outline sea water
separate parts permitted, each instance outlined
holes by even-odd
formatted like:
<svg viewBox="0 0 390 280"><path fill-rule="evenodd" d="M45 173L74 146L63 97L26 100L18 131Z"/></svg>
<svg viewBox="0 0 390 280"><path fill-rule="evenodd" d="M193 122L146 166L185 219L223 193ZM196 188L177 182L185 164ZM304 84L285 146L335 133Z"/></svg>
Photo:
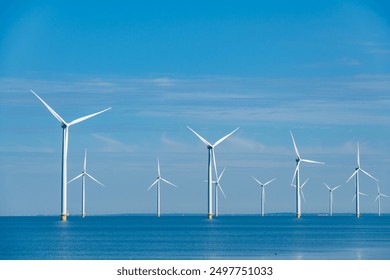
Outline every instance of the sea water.
<svg viewBox="0 0 390 280"><path fill-rule="evenodd" d="M147 215L119 215L117 216L89 216L85 218L70 216L66 222L61 222L58 216L18 217L0 217L0 259L7 260L48 260L81 260L85 259L94 260L118 260L135 259L139 260L202 259L253 259L288 260L292 259L321 260L352 260L361 259L390 260L390 216L362 216L359 220L351 215L329 217L325 216L308 215L297 219L293 216L222 216L209 220L204 215L171 215L158 217Z"/></svg>

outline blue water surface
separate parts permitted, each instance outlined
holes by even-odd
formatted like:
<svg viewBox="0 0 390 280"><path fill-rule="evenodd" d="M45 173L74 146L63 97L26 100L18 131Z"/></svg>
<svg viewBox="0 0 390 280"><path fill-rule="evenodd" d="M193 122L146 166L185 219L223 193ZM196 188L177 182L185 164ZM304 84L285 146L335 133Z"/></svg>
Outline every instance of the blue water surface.
<svg viewBox="0 0 390 280"><path fill-rule="evenodd" d="M367 216L357 219L352 216L305 216L300 219L290 216L223 216L210 220L203 216L191 215L180 216L176 215L157 217L147 215L143 216L123 215L119 216L90 216L85 218L70 216L66 222L61 222L57 216L23 217L0 217L0 259L48 260L81 260L86 259L93 260L160 259L277 259L285 260L296 259L319 259L323 260L344 259L350 260L363 259L390 260L390 216Z"/></svg>

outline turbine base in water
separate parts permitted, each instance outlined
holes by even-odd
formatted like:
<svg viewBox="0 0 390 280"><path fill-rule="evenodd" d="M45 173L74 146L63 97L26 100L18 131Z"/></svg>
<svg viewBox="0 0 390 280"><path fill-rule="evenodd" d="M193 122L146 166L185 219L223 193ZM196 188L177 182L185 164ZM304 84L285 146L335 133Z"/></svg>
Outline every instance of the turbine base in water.
<svg viewBox="0 0 390 280"><path fill-rule="evenodd" d="M212 214L208 214L208 219L212 219Z"/></svg>
<svg viewBox="0 0 390 280"><path fill-rule="evenodd" d="M297 213L296 216L296 218L300 219L301 215L302 214Z"/></svg>
<svg viewBox="0 0 390 280"><path fill-rule="evenodd" d="M86 218L84 217L87 215L83 214L81 216L82 218Z"/></svg>
<svg viewBox="0 0 390 280"><path fill-rule="evenodd" d="M61 214L61 221L66 221L67 219L67 215L65 214Z"/></svg>
<svg viewBox="0 0 390 280"><path fill-rule="evenodd" d="M356 218L360 218L360 214L356 214Z"/></svg>

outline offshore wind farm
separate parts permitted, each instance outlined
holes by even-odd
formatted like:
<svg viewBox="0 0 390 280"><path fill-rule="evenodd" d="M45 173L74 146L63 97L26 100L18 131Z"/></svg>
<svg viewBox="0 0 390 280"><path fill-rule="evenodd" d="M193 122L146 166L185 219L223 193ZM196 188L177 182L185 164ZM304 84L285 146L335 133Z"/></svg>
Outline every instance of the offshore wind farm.
<svg viewBox="0 0 390 280"><path fill-rule="evenodd" d="M96 259L100 258L141 259L210 259L215 258L290 259L390 259L388 251L390 224L390 109L390 33L387 1L281 1L267 3L262 1L175 1L167 3L158 1L105 3L88 0L75 4L42 0L38 3L14 2L0 4L1 21L0 26L0 228L8 228L0 244L0 259Z"/></svg>
<svg viewBox="0 0 390 280"><path fill-rule="evenodd" d="M66 207L67 199L67 184L82 176L82 217L85 218L85 176L87 176L99 184L104 185L86 172L86 161L87 153L85 152L83 172L68 182L63 183L67 176L68 127L74 124L93 117L106 111L111 108L77 119L68 124L44 101L32 90L31 91L46 107L62 124L63 132L63 137L61 181L61 220L66 222L66 218L69 214ZM207 219L213 219L213 208L217 217L219 215L218 206L218 193L220 190L226 199L226 196L221 187L219 182L225 170L225 168L219 176L217 170L217 163L215 153L215 148L224 141L236 132L239 128L235 129L212 144L187 125L187 128L199 138L206 146L208 150L207 178L208 194L207 202L208 206ZM300 175L300 168L301 162L315 164L326 164L318 161L301 158L293 133L290 131L291 138L296 156L296 167L292 179L291 186L295 187L296 209L296 218L300 218L302 213L301 208L301 199L306 200L303 192L303 188L309 180L309 178L301 184ZM347 179L346 184L355 176L355 194L354 199L356 202L356 217L360 219L360 195L366 195L360 191L359 171L378 182L380 181L361 168L360 163L360 149L358 142L357 147L357 166L354 173ZM152 187L156 186L157 194L157 217L161 216L161 191L160 184L163 182L174 187L178 187L161 176L160 162L157 158L157 178L150 186L147 190L149 191ZM261 187L261 216L264 216L265 191L264 187L274 181L275 178L263 184L253 176L252 177ZM325 185L330 191L329 216L333 216L333 192L338 186L332 189ZM378 214L380 217L380 197L386 197L379 190L379 186L377 186L378 190L378 194L375 201L379 199L378 204ZM213 184L215 184L214 190L215 204L214 209L212 204L213 200Z"/></svg>
<svg viewBox="0 0 390 280"><path fill-rule="evenodd" d="M63 176L58 187L58 176L79 174L79 156L87 148L94 157L90 167L99 180L111 187L87 196L92 203L87 211L91 214L153 213L155 202L142 187L149 184L145 178L153 178L154 162L157 157L164 159L164 174L181 187L171 198L168 192L165 213L206 213L211 216L215 197L210 191L221 170L214 170L212 156L209 165L207 152L202 153L205 144L190 131L187 126L211 143L235 129L241 128L216 147L217 165L228 169L223 178L223 190L227 198L219 201L220 214L261 214L257 189L251 188L254 176L259 179L278 178L267 191L267 213L293 213L299 216L300 188L291 188L291 180L311 178L305 189L306 202L304 206L306 213L329 213L329 197L323 195L323 181L331 186L345 182L353 172L350 168L356 164L356 146L359 141L363 169L380 181L382 192L386 194L390 182L388 99L385 25L381 25L381 14L374 5L360 3L353 6L318 4L316 9L301 4L296 7L270 9L259 3L249 12L246 4L234 5L235 9L225 8L220 16L205 14L205 19L215 17L214 30L231 43L206 60L200 55L220 41L210 34L211 30L202 27L205 22L187 11L184 18L172 9L167 17L142 13L147 6L135 5L138 17L131 19L128 15L132 9L111 7L116 17L107 29L105 44L116 41L116 63L98 67L96 63L105 63L93 48L75 48L70 41L51 48L42 41L27 37L20 38L33 40L19 45L21 49L12 47L14 42L8 33L1 33L8 47L1 55L6 64L1 64L1 107L2 117L1 128L2 165L1 170L1 215L58 215L58 205L63 204L60 211L61 217L78 212L80 199L76 187L69 190L65 205L65 190L67 182ZM356 192L356 178L338 190L333 207L334 213L356 213L358 202L361 213L376 213L376 182L359 171L360 192L367 194L363 201L351 201ZM54 42L62 42L50 38L70 32L65 12L68 7L54 4L46 6L59 17L53 18L34 13L43 7L25 6L33 19L41 20L48 33L43 33L42 38ZM61 130L70 132L69 143L61 138L44 106L39 108L40 99L29 93L30 88L61 118L60 127L67 119L78 120L82 116L110 107L115 108ZM149 59L137 59L136 53L157 55L168 42L151 36L149 45L139 34L166 34L165 38L175 38L184 45L165 55L174 59L150 63ZM322 48L315 34L324 34L324 42L338 42L338 49L331 52ZM300 156L327 164L323 165L292 161L297 157L290 130L293 134ZM11 8L6 19L9 26L19 26L15 20L26 16ZM362 33L353 33L340 15L346 15L351 23L364 23ZM190 49L190 34L198 34L202 39L197 41L203 48L195 52ZM124 31L118 26L128 26L127 30L138 30L130 40L118 41ZM364 39L367 44L340 42L336 34L352 36L350 42L359 42ZM21 25L20 34L34 34L31 25ZM296 12L286 17L287 26L276 19L285 17L283 12L292 9ZM381 213L390 213L390 204L382 199ZM225 21L238 24L236 30L227 32ZM86 26L89 34L98 34L79 18L79 26ZM83 46L91 46L84 35L72 42L84 42ZM267 38L278 43L272 48L259 38ZM261 19L269 19L272 34L265 28ZM147 27L171 26L156 33ZM296 37L299 49L290 45L291 35ZM40 204L40 192L51 198ZM213 172L212 177L205 188L203 179ZM177 55L182 55L186 64L179 66ZM99 15L103 6L97 4L92 7ZM310 22L310 28L297 28L302 23ZM287 37L277 36L288 26ZM228 38L237 38L240 34L245 37L232 43ZM183 26L189 33L178 32L178 26ZM368 31L370 27L378 32L376 36ZM19 176L22 169L30 176ZM279 59L281 53L286 54L286 59ZM259 35L254 37L240 30ZM379 17L370 17L369 11ZM176 25L179 21L188 25ZM64 52L65 56L54 55ZM301 30L308 32L305 37Z"/></svg>

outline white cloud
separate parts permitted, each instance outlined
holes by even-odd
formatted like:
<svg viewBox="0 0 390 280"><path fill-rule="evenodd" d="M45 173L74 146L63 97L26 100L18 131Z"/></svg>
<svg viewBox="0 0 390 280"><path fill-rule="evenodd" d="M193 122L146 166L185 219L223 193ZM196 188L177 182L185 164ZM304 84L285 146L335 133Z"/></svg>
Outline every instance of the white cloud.
<svg viewBox="0 0 390 280"><path fill-rule="evenodd" d="M122 153L124 152L129 153L135 152L138 148L134 145L131 145L123 143L109 136L101 134L93 133L92 135L97 139L104 143L104 146L100 149L102 153L103 152Z"/></svg>
<svg viewBox="0 0 390 280"><path fill-rule="evenodd" d="M50 147L35 147L29 146L19 145L17 146L11 146L5 147L7 146L0 147L0 152L3 153L7 152L12 153L52 153L56 152L56 150Z"/></svg>
<svg viewBox="0 0 390 280"><path fill-rule="evenodd" d="M185 143L177 141L172 139L167 136L167 133L163 133L161 137L161 141L164 146L174 149L176 152L179 151L188 151L190 148L190 146Z"/></svg>
<svg viewBox="0 0 390 280"><path fill-rule="evenodd" d="M367 74L347 77L323 78L251 78L229 77L194 77L175 79L162 77L149 79L116 77L97 78L91 77L75 77L57 81L0 78L0 93L27 93L29 88L37 88L45 92L68 92L90 106L90 95L81 95L87 93L101 93L94 96L96 102L98 98L105 98L97 104L109 103L114 107L116 112L123 114L130 112L141 117L169 117L204 120L233 121L238 122L253 121L292 122L315 124L351 125L356 123L365 124L390 124L390 115L386 113L390 103L388 93L390 89L390 75L372 75ZM1 96L6 104L22 102L29 98L28 94L22 95L6 94ZM68 102L74 102L74 98L67 98Z"/></svg>

